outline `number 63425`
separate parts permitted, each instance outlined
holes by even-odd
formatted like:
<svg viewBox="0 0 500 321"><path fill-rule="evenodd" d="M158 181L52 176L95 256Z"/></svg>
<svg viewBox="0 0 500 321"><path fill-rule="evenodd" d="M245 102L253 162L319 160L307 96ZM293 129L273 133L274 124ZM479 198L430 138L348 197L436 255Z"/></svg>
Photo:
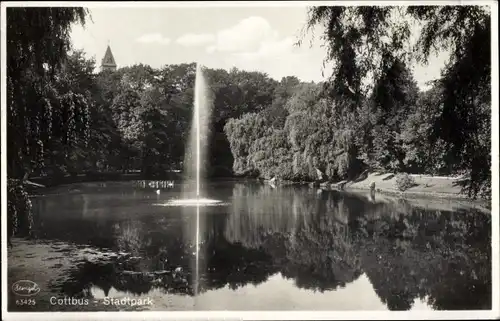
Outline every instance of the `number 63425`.
<svg viewBox="0 0 500 321"><path fill-rule="evenodd" d="M17 299L16 301L16 305L24 306L29 305L27 306L32 306L36 304L36 300L34 299Z"/></svg>

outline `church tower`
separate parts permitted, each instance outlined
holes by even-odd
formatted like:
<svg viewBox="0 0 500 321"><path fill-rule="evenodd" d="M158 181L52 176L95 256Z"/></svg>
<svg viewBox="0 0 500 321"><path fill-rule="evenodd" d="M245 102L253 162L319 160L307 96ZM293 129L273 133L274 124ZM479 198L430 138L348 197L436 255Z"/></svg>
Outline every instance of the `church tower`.
<svg viewBox="0 0 500 321"><path fill-rule="evenodd" d="M116 71L117 67L112 53L110 47L108 43L108 46L104 56L101 63L101 71L109 70L112 71Z"/></svg>

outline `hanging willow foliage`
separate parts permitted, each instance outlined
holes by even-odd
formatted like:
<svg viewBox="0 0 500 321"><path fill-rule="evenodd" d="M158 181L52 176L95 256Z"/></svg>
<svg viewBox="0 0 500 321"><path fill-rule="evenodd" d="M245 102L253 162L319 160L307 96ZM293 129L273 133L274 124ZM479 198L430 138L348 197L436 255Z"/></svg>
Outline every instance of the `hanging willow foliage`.
<svg viewBox="0 0 500 321"><path fill-rule="evenodd" d="M349 114L364 117L360 112L362 96L372 96L376 106L397 110L400 115L396 117L386 112L380 115L381 119L404 120L415 104L414 99L393 100L399 92L407 96L407 91L396 74L387 74L397 64L403 65L416 61L426 63L431 54L445 50L451 53L448 62L442 71L442 78L433 85L443 92L436 103L442 106L440 113L433 124L431 148L443 147L447 150L438 152L447 155L448 167L452 172L467 174L463 190L473 197L488 193L491 188L490 126L491 104L491 25L489 8L482 6L413 6L407 7L379 6L362 7L321 6L310 8L306 30L310 32L317 26L324 27L321 36L327 50L325 61L333 63L333 72L325 87L327 96L341 103L342 108L337 110L344 126L349 127L352 123L342 115ZM386 169L401 168L405 156L400 147L394 149L391 155L376 155L379 163L385 164ZM401 129L390 125L380 129L395 137L396 146ZM414 48L410 43L411 25L421 27ZM370 156L371 143L360 141L362 154ZM376 88L363 88L362 83L369 83ZM365 113L376 113L376 110L366 110ZM384 152L389 149L385 146L379 146ZM399 158L399 165L393 161ZM372 77L374 81L368 81Z"/></svg>
<svg viewBox="0 0 500 321"><path fill-rule="evenodd" d="M15 235L22 236L31 236L32 230L34 224L33 220L32 205L28 195L21 180L12 179L8 179L7 189L8 191L8 236L9 238Z"/></svg>
<svg viewBox="0 0 500 321"><path fill-rule="evenodd" d="M72 7L53 7L51 8L7 8L7 108L8 124L7 135L8 180L9 225L11 229L9 236L29 233L33 225L33 220L29 198L23 186L24 181L29 174L45 165L45 160L57 140L64 137L69 145L88 128L89 103L85 98L73 93L69 87L63 84L65 78L57 77L71 47L70 38L71 24L78 22L84 24L88 11L82 8Z"/></svg>

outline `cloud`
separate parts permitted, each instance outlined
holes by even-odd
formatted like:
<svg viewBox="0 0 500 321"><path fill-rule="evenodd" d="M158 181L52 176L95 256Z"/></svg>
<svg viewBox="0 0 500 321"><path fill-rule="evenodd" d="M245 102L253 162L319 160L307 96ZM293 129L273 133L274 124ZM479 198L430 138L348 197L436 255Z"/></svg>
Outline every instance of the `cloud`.
<svg viewBox="0 0 500 321"><path fill-rule="evenodd" d="M232 66L245 70L265 72L278 81L283 77L287 76L294 75L305 81L321 81L326 78L322 75L322 62L325 55L324 48L317 44L310 48L307 46L298 47L293 45L297 39L293 36L279 38L275 37L261 42L257 50L246 52L237 52L227 53L223 55L226 69ZM330 75L332 71L331 66L327 65L325 68L325 76Z"/></svg>
<svg viewBox="0 0 500 321"><path fill-rule="evenodd" d="M159 33L153 33L151 34L146 34L136 39L137 42L144 43L154 43L166 45L170 43L171 41L169 38L165 37L164 37Z"/></svg>
<svg viewBox="0 0 500 321"><path fill-rule="evenodd" d="M237 55L251 59L255 59L263 57L272 58L278 58L284 54L292 54L297 50L294 46L294 41L293 37L287 37L280 40L271 40L262 42L258 50L252 52L242 53L238 53Z"/></svg>
<svg viewBox="0 0 500 321"><path fill-rule="evenodd" d="M244 19L232 27L219 31L216 36L215 44L207 48L208 53L217 51L224 52L250 52L258 50L263 42L269 41L278 37L278 33L271 26L267 20L261 17L252 16Z"/></svg>
<svg viewBox="0 0 500 321"><path fill-rule="evenodd" d="M216 50L217 52L217 46L215 45L210 45L212 46L208 46L206 49L206 52L210 54L215 52Z"/></svg>
<svg viewBox="0 0 500 321"><path fill-rule="evenodd" d="M194 46L205 45L214 41L215 39L215 35L211 34L196 34L190 33L182 36L177 39L176 42L177 43L184 46Z"/></svg>
<svg viewBox="0 0 500 321"><path fill-rule="evenodd" d="M293 36L281 37L268 21L261 17L250 17L240 21L232 27L217 32L215 42L206 47L206 53L221 53L213 57L222 56L227 67L233 66L245 70L262 71L266 72L277 79L287 75L296 74L305 79L318 79L321 72L321 66L311 71L304 62L312 58L308 52L307 48L298 48L293 44L297 41Z"/></svg>

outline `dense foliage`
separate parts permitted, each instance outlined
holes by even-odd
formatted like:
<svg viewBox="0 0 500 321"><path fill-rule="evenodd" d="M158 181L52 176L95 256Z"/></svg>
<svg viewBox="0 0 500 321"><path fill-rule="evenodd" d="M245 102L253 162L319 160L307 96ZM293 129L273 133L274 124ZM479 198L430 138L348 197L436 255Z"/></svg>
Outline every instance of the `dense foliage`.
<svg viewBox="0 0 500 321"><path fill-rule="evenodd" d="M449 174L461 173L465 175L464 186L470 196L489 195L491 187L491 143L490 126L491 104L491 26L489 9L481 6L469 6L361 7L310 7L308 26L309 30L318 25L325 27L322 36L328 49L326 60L334 62L334 71L324 91L332 101L353 102L342 106L341 114L352 116L340 119L339 128L353 127L352 118L357 118L361 120L356 134L363 139L352 143L358 146L357 156L366 164L384 169ZM419 94L407 66L412 61L426 62L429 56L440 50L447 50L451 54L440 78L428 92ZM421 26L415 48L409 47L412 26Z"/></svg>
<svg viewBox="0 0 500 321"><path fill-rule="evenodd" d="M473 197L482 196L489 197L491 193L490 126L491 105L490 78L490 40L489 11L479 6L387 7L312 7L309 12L308 31L319 25L325 30L321 37L325 41L327 50L326 61L333 61L333 74L325 84L296 84L289 97L282 105L284 121L276 122L265 111L229 121L225 129L235 157L234 170L237 174L254 173L267 178L276 177L290 180L337 179L353 179L365 169L384 171L449 175L462 175L464 191ZM424 63L436 48L448 50L451 54L440 79L427 90L420 91L409 67L416 61ZM416 48L408 46L413 25L421 25Z"/></svg>
<svg viewBox="0 0 500 321"><path fill-rule="evenodd" d="M366 168L397 172L441 174L466 174L465 187L471 196L490 194L490 123L491 103L490 80L490 36L489 13L481 7L449 6L445 7L316 7L310 9L309 28L319 24L326 27L323 37L327 45L327 59L335 62L333 75L325 84L305 83L294 77L285 77L277 82L264 73L237 70L205 69L213 111L210 125L208 165L210 175L247 175L294 180L334 180L354 178ZM28 177L48 175L52 177L92 172L139 170L146 177L160 175L171 169L182 169L192 114L196 64L167 65L158 69L142 64L121 68L116 71L95 73L95 61L86 59L83 52L71 50L69 36L70 24L85 21L86 11L80 8L7 8L7 56L8 166L10 203L25 194L22 185ZM413 57L425 61L436 47L449 49L451 55L440 79L427 91L419 92L410 68ZM407 47L410 23L422 23L418 51ZM20 211L8 211L13 216Z"/></svg>
<svg viewBox="0 0 500 321"><path fill-rule="evenodd" d="M72 70L66 70L62 65L67 52L70 48L69 33L71 24L77 21L84 22L86 11L81 8L7 8L7 130L8 176L8 215L10 232L29 232L31 221L30 203L23 184L32 172L69 156L68 152L85 142L89 126L89 110L92 104L85 86L80 88L73 83ZM83 79L78 79L80 85Z"/></svg>

